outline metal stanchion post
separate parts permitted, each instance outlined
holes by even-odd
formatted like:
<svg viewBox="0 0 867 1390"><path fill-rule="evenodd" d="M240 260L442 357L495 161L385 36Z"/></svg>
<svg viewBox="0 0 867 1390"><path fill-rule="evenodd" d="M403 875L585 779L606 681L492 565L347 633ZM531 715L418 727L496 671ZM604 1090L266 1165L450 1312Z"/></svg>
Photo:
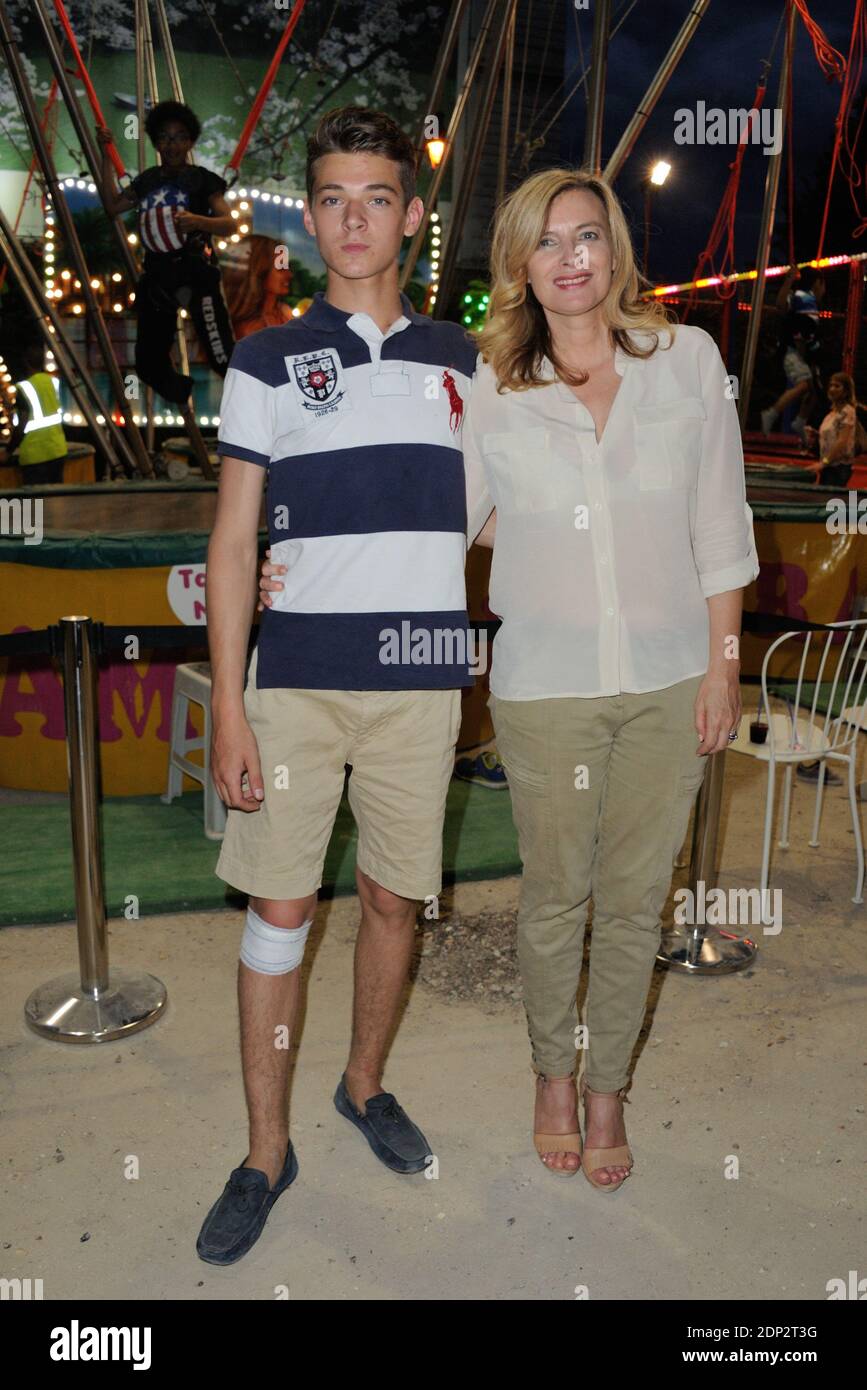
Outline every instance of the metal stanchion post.
<svg viewBox="0 0 867 1390"><path fill-rule="evenodd" d="M752 962L757 950L757 944L748 937L739 937L697 921L693 923L675 924L663 934L657 960L674 968L697 974L723 974L744 968ZM689 883L693 904L698 902L698 885L703 883L705 891L716 886L716 858L726 750L709 755L709 765L695 804Z"/></svg>
<svg viewBox="0 0 867 1390"><path fill-rule="evenodd" d="M25 1004L26 1024L44 1036L64 1042L99 1042L114 1039L147 1026L161 1014L166 1002L166 987L156 977L140 971L109 971L99 812L99 777L94 628L90 617L68 616L62 618L64 696L79 961L80 969L52 979L34 990Z"/></svg>

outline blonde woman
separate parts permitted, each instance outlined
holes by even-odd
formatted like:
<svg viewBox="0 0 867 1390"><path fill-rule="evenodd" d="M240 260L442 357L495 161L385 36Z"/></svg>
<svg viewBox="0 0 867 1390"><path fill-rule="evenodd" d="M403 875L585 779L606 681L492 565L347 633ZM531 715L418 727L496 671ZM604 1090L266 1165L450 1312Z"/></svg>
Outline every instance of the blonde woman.
<svg viewBox="0 0 867 1390"><path fill-rule="evenodd" d="M489 604L503 621L493 645L489 706L509 784L523 867L518 920L518 952L536 1081L534 1142L543 1164L560 1176L583 1170L595 1188L614 1192L633 1166L621 1112L631 1055L642 1022L673 865L709 756L734 738L740 715L738 644L744 586L758 575L736 408L722 361L713 340L699 328L670 325L662 307L639 299L640 282L623 213L610 188L584 171L553 169L529 177L499 208L493 229L489 313L463 429L470 538L494 543ZM574 1069L580 1045L576 1001L590 895L594 900L583 1093L586 1149L579 1133ZM262 593L276 586L265 565Z"/></svg>
<svg viewBox="0 0 867 1390"><path fill-rule="evenodd" d="M611 188L587 172L553 168L530 177L499 208L493 229L489 318L479 337L481 356L463 430L472 536L495 506L496 524L489 602L503 622L493 645L489 704L508 781L524 869L518 919L518 950L537 1087L534 1131L541 1160L557 1174L572 1174L582 1162L574 1074L580 1036L576 1003L588 903L594 901L582 1090L585 1110L584 1176L604 1192L619 1188L633 1164L621 1110L632 1053L643 1019L673 865L708 758L735 737L740 715L738 644L744 588L758 573L736 407L720 353L703 329L670 324L661 305L643 300L625 217Z"/></svg>

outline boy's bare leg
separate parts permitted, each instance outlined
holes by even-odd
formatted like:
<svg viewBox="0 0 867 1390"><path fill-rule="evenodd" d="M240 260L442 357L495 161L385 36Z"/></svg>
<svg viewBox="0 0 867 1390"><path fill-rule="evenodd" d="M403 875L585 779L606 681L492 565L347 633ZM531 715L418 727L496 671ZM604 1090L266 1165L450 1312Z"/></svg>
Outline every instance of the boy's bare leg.
<svg viewBox="0 0 867 1390"><path fill-rule="evenodd" d="M267 975L251 969L239 960L238 985L242 1065L249 1120L249 1154L243 1166L259 1169L266 1174L272 1188L284 1165L288 1140L288 1080L291 1045L300 987L300 967L281 975ZM278 900L250 897L250 905L268 924L296 930L314 914L317 900L314 894L303 900Z"/></svg>
<svg viewBox="0 0 867 1390"><path fill-rule="evenodd" d="M789 388L781 394L774 403L772 408L779 416L791 404L797 401L807 393L810 388L810 383L804 380Z"/></svg>
<svg viewBox="0 0 867 1390"><path fill-rule="evenodd" d="M353 1029L350 1053L345 1073L347 1091L356 1109L363 1113L368 1099L382 1090L381 1082L386 1049L408 975L412 955L417 907L416 901L399 896L383 888L357 868L356 879L362 914L355 948Z"/></svg>

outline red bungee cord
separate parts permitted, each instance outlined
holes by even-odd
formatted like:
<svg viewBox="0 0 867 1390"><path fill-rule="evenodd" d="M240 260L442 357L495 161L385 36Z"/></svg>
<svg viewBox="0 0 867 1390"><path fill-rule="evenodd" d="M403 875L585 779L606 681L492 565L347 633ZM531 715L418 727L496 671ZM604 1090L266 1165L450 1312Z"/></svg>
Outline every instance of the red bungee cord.
<svg viewBox="0 0 867 1390"><path fill-rule="evenodd" d="M750 133L750 122L747 122L734 159L730 165L730 176L705 247L698 257L693 275L693 281L714 276L723 277L734 270L734 228L742 166ZM767 91L767 63L765 63L765 73L759 80L750 109L757 113L750 121L757 119ZM736 292L736 285L717 284L714 288L717 297L723 300L731 298ZM698 301L698 288L694 286L685 305L682 322L686 322L689 314ZM725 245L718 269L715 264L715 257L724 239Z"/></svg>
<svg viewBox="0 0 867 1390"><path fill-rule="evenodd" d="M867 228L867 210L859 204L857 190L863 186L864 178L856 160L856 153L864 121L863 108L854 135L850 135L850 124L854 103L859 93L867 43L867 9L863 0L856 0L848 61L844 61L845 75L839 108L835 123L835 138L816 256L817 261L822 257L830 205L831 191L836 171L839 166L849 187L852 203L859 220L852 232L853 237L859 237Z"/></svg>
<svg viewBox="0 0 867 1390"><path fill-rule="evenodd" d="M74 57L79 76L84 85L93 112L99 125L105 126L105 121L99 101L80 52L63 0L54 0L55 9ZM115 146L112 142L107 148L119 178L125 176L126 170Z"/></svg>
<svg viewBox="0 0 867 1390"><path fill-rule="evenodd" d="M261 86L241 133L235 152L225 167L237 171L259 118L261 111L278 71L282 57L304 8L306 0L297 0Z"/></svg>

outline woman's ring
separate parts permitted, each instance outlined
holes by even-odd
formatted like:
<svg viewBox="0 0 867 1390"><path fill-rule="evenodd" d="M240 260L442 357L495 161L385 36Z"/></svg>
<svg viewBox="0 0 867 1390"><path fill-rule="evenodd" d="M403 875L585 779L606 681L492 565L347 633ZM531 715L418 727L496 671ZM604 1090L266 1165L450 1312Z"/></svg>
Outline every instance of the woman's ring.
<svg viewBox="0 0 867 1390"><path fill-rule="evenodd" d="M738 736L737 730L731 731L728 735L728 739L730 742L735 740Z"/></svg>

